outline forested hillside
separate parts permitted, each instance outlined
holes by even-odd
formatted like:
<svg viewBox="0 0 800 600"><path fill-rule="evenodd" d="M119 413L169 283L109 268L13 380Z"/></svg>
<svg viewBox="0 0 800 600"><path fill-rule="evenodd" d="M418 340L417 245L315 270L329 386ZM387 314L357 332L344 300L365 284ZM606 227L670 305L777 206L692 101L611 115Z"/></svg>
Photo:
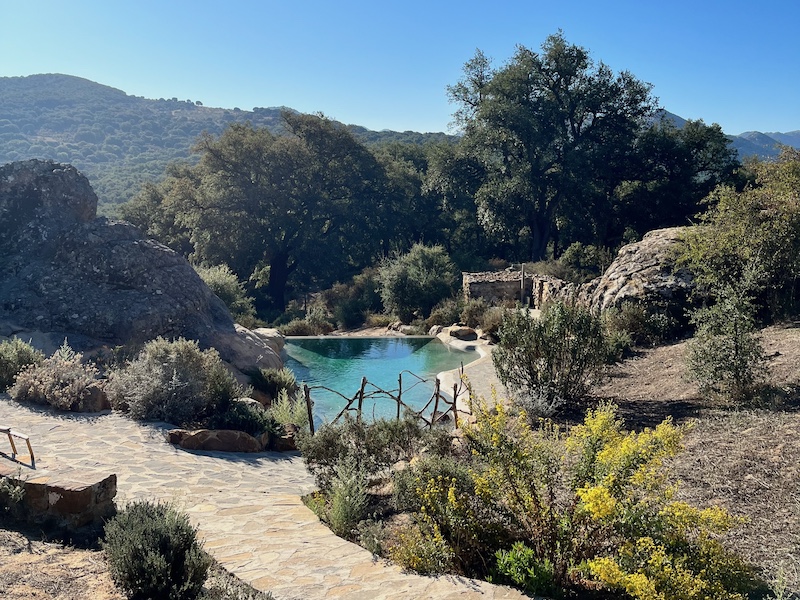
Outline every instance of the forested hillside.
<svg viewBox="0 0 800 600"><path fill-rule="evenodd" d="M140 190L142 183L162 179L168 162L190 158L190 149L202 132L220 134L230 122L246 122L278 133L281 127L280 108L225 109L202 106L202 102L176 98L152 100L128 95L122 91L73 76L54 74L0 78L0 164L30 158L43 158L73 164L88 176L102 204L117 204L128 200ZM375 132L353 125L352 130L356 137L368 143L390 140L418 143L446 138L445 134L421 134L413 132Z"/></svg>

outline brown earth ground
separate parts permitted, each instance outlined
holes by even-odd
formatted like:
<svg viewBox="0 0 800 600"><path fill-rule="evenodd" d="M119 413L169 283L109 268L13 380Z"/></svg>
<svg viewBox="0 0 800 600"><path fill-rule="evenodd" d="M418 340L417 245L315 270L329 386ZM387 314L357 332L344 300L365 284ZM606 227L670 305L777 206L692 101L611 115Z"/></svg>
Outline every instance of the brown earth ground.
<svg viewBox="0 0 800 600"><path fill-rule="evenodd" d="M637 429L654 425L670 415L676 422L692 424L685 438L685 451L669 465L681 484L679 497L699 506L721 505L747 520L726 541L750 563L759 568L765 580L771 583L781 576L788 591L800 592L800 358L800 323L767 328L763 333L763 344L770 361L771 398L760 407L742 408L710 404L699 398L697 387L686 380L683 358L686 348L685 342L640 351L611 370L610 377L595 388L591 403L607 399L616 402L628 427ZM35 598L43 600L67 600L87 598L114 600L124 598L112 584L101 552L40 541L35 534L0 529L0 597L12 600ZM567 422L581 419L585 405L564 416ZM378 335L386 330L375 329L361 334Z"/></svg>

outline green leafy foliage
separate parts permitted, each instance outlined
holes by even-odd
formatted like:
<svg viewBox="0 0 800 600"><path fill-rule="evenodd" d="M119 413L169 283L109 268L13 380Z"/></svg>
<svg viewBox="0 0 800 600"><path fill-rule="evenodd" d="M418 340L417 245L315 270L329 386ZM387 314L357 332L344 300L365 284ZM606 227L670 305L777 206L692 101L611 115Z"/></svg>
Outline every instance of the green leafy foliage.
<svg viewBox="0 0 800 600"><path fill-rule="evenodd" d="M237 323L249 328L256 324L254 302L252 297L248 296L243 284L230 269L226 264L209 267L199 266L194 267L198 274L215 295L219 297L226 305Z"/></svg>
<svg viewBox="0 0 800 600"><path fill-rule="evenodd" d="M349 457L336 465L334 476L331 483L330 498L330 507L327 513L327 520L333 532L342 537L352 538L356 532L357 525L364 518L368 504L367 499L367 478L353 459Z"/></svg>
<svg viewBox="0 0 800 600"><path fill-rule="evenodd" d="M215 349L201 350L196 342L183 339L172 341L158 338L147 343L134 359L111 372L109 389L112 405L138 420L158 420L185 426L206 422L211 416L227 410L232 400L243 395L242 389L224 365Z"/></svg>
<svg viewBox="0 0 800 600"><path fill-rule="evenodd" d="M499 330L499 345L491 355L499 380L516 394L514 398L534 414L548 415L567 402L581 397L585 393L592 376L596 375L607 361L608 349L600 319L580 305L556 302L544 307L539 318L534 317L525 309L506 312Z"/></svg>
<svg viewBox="0 0 800 600"><path fill-rule="evenodd" d="M417 242L406 254L399 254L385 261L378 270L381 283L381 294L385 309L406 323L410 322L416 312L423 318L429 315L434 306L439 302L453 294L456 286L456 270L443 246L427 246Z"/></svg>
<svg viewBox="0 0 800 600"><path fill-rule="evenodd" d="M156 598L168 598L178 600L192 600L198 597L206 579L211 560L198 542L196 530L189 522L188 517L170 505L138 501L129 505L106 524L104 546L112 578L131 600L150 600Z"/></svg>
<svg viewBox="0 0 800 600"><path fill-rule="evenodd" d="M234 401L224 411L214 414L209 420L209 427L213 429L225 429L242 431L253 436L258 436L266 432L276 435L282 432L277 421L270 415L268 411L259 405L257 407L254 403Z"/></svg>
<svg viewBox="0 0 800 600"><path fill-rule="evenodd" d="M328 310L332 315L339 329L350 329L363 325L370 313L379 312L383 310L379 289L379 283L376 269L369 268L352 278L349 284L338 283L322 293L322 298Z"/></svg>
<svg viewBox="0 0 800 600"><path fill-rule="evenodd" d="M775 317L796 312L800 278L800 151L785 147L776 162L756 162L748 165L755 175L755 183L740 192L731 186L720 186L708 197L709 209L701 218L701 226L693 229L687 234L680 262L689 269L705 292L712 295L734 282L746 282L757 308L769 315Z"/></svg>
<svg viewBox="0 0 800 600"><path fill-rule="evenodd" d="M424 447L440 453L446 453L449 449L450 437L448 431L423 429L418 419L409 416L399 420L388 420L380 419L369 423L346 416L336 423L323 425L313 436L302 436L297 442L306 465L314 476L319 488L324 491L329 489L338 464L345 460L353 460L360 472L369 477L400 460L410 460Z"/></svg>
<svg viewBox="0 0 800 600"><path fill-rule="evenodd" d="M268 413L272 419L281 425L294 425L304 432L310 431L308 410L304 395L299 391L291 395L286 389L281 389L273 401L268 409Z"/></svg>
<svg viewBox="0 0 800 600"><path fill-rule="evenodd" d="M84 364L82 354L74 352L66 341L51 357L24 367L17 375L14 385L9 389L9 393L15 401L49 405L61 410L82 411L88 408L87 403L100 385L98 368L89 364Z"/></svg>
<svg viewBox="0 0 800 600"><path fill-rule="evenodd" d="M505 580L524 591L527 595L549 595L557 592L554 583L554 576L553 567L547 558L540 562L534 550L521 542L515 542L509 550L499 550L496 554L496 570L500 580Z"/></svg>
<svg viewBox="0 0 800 600"><path fill-rule="evenodd" d="M735 404L752 402L763 385L767 371L767 359L758 337L753 316L754 309L748 296L740 289L728 286L722 290L714 305L696 310L691 317L697 328L694 338L690 343L687 355L687 364L691 377L699 383L701 391L706 396L720 398Z"/></svg>
<svg viewBox="0 0 800 600"><path fill-rule="evenodd" d="M250 384L253 388L266 394L273 399L277 399L282 389L292 396L298 389L298 385L294 373L288 367L283 367L279 369L269 368L253 369L247 373L250 379Z"/></svg>
<svg viewBox="0 0 800 600"><path fill-rule="evenodd" d="M14 338L0 342L0 392L7 390L13 383L18 373L27 366L37 364L44 360L44 355L29 344L18 338Z"/></svg>

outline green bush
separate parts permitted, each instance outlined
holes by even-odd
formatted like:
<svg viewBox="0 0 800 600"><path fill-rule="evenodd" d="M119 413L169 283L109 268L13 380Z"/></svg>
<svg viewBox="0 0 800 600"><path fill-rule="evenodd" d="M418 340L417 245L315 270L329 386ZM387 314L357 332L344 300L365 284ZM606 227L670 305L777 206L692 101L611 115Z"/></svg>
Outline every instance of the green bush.
<svg viewBox="0 0 800 600"><path fill-rule="evenodd" d="M426 246L418 242L405 254L396 255L382 264L379 270L381 285L381 295L385 309L394 314L405 323L410 322L416 312L421 319L427 317L436 304L446 298L452 296L457 286L457 270L442 246Z"/></svg>
<svg viewBox="0 0 800 600"><path fill-rule="evenodd" d="M451 570L454 554L438 529L430 520L422 516L418 521L396 533L387 543L387 550L390 558L402 567L425 575L445 573Z"/></svg>
<svg viewBox="0 0 800 600"><path fill-rule="evenodd" d="M482 298L472 298L464 303L460 316L460 320L467 326L472 328L476 328L480 327L486 314L490 307L488 303Z"/></svg>
<svg viewBox="0 0 800 600"><path fill-rule="evenodd" d="M432 327L436 325L447 327L459 323L461 319L462 305L457 298L448 298L438 303L432 310L429 317L425 320L425 328L429 330Z"/></svg>
<svg viewBox="0 0 800 600"><path fill-rule="evenodd" d="M279 325L278 329L281 334L285 336L308 336L319 335L320 333L316 328L307 321L303 319L293 319L288 323L283 325Z"/></svg>
<svg viewBox="0 0 800 600"><path fill-rule="evenodd" d="M225 366L214 349L201 350L196 342L180 339L173 341L158 338L147 343L137 356L126 365L111 372L109 389L112 405L128 413L133 419L165 421L181 426L189 426L206 423L213 415L226 411L233 399L243 396L244 391Z"/></svg>
<svg viewBox="0 0 800 600"><path fill-rule="evenodd" d="M211 291L225 303L235 321L246 327L253 327L256 323L256 314L253 298L247 295L243 284L226 264L208 267L204 266L194 266L195 270Z"/></svg>
<svg viewBox="0 0 800 600"><path fill-rule="evenodd" d="M96 389L99 384L99 373L96 367L82 363L82 354L74 352L66 342L50 357L38 363L30 364L20 371L13 386L9 389L9 393L15 401L49 405L61 410L81 411L89 408L86 404L97 391Z"/></svg>
<svg viewBox="0 0 800 600"><path fill-rule="evenodd" d="M349 284L339 283L322 293L322 298L333 317L339 329L353 329L364 324L369 313L380 312L383 308L379 291L379 285L376 269L367 269L355 276Z"/></svg>
<svg viewBox="0 0 800 600"><path fill-rule="evenodd" d="M591 377L599 373L608 358L608 350L600 319L581 306L562 302L556 302L546 306L537 320L525 308L506 313L499 330L499 343L492 355L498 378L515 394L515 398L533 416L547 416L569 401L585 395Z"/></svg>
<svg viewBox="0 0 800 600"><path fill-rule="evenodd" d="M293 372L287 366L280 369L271 368L261 369L254 369L246 372L250 379L250 384L255 389L267 395L272 399L276 399L281 390L286 390L286 392L292 395L298 390L298 385Z"/></svg>
<svg viewBox="0 0 800 600"><path fill-rule="evenodd" d="M247 402L233 401L227 409L212 416L209 421L209 427L213 429L227 429L241 431L257 437L266 431L276 435L282 432L278 424L263 407Z"/></svg>
<svg viewBox="0 0 800 600"><path fill-rule="evenodd" d="M353 539L356 533L356 528L360 521L364 518L368 504L367 493L367 479L365 474L360 470L358 465L351 457L342 461L336 465L330 491L330 507L327 514L327 520L333 532L338 536Z"/></svg>
<svg viewBox="0 0 800 600"><path fill-rule="evenodd" d="M204 584L211 561L198 542L195 528L190 524L187 516L169 505L146 502L133 502L106 524L104 548L107 555L112 578L131 600L149 600L159 598L175 600L190 600L198 597Z"/></svg>
<svg viewBox="0 0 800 600"><path fill-rule="evenodd" d="M370 477L400 460L410 460L424 448L431 452L447 452L450 448L449 433L436 428L432 431L423 428L420 421L410 416L399 420L380 419L373 422L359 421L347 415L337 423L324 425L312 436L302 436L297 442L306 465L314 476L319 488L324 491L329 490L338 464L346 460L353 460L361 472Z"/></svg>
<svg viewBox="0 0 800 600"><path fill-rule="evenodd" d="M41 363L44 359L44 355L29 344L16 337L6 341L0 342L0 392L4 392L13 384L17 375L24 367Z"/></svg>
<svg viewBox="0 0 800 600"><path fill-rule="evenodd" d="M692 321L697 327L695 337L690 341L687 356L687 364L690 376L700 384L701 393L708 397L717 397L738 404L752 401L763 385L767 371L767 360L755 328L752 302L742 291L729 286L722 291L714 305L693 312Z"/></svg>
<svg viewBox="0 0 800 600"><path fill-rule="evenodd" d="M546 558L541 560L537 558L535 551L521 542L515 542L509 550L501 550L496 553L496 571L501 582L507 582L521 589L528 595L549 595L559 593L554 583L553 564Z"/></svg>
<svg viewBox="0 0 800 600"><path fill-rule="evenodd" d="M280 425L296 425L301 431L310 432L308 409L303 393L298 391L294 394L290 395L286 389L281 389L267 411L271 418Z"/></svg>
<svg viewBox="0 0 800 600"><path fill-rule="evenodd" d="M602 321L607 334L618 339L628 338L631 345L640 346L652 346L674 338L684 330L684 324L671 313L668 306L646 305L639 302L625 301L618 307L608 309L602 313Z"/></svg>

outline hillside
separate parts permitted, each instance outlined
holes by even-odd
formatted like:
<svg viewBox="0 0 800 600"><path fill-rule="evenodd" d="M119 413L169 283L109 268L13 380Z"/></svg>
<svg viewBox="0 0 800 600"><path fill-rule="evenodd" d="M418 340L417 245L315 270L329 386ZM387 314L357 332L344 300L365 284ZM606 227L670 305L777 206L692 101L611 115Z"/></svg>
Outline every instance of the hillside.
<svg viewBox="0 0 800 600"><path fill-rule="evenodd" d="M157 180L162 176L168 163L177 160L191 160L190 149L201 132L219 134L229 123L247 121L275 132L281 129L281 108L226 109L203 106L200 102L175 98L154 100L128 95L123 91L77 77L58 74L43 74L24 77L0 77L0 164L31 158L51 159L72 164L87 175L100 200L101 212L110 210L110 206L129 200L140 188L143 182ZM779 143L800 147L800 130L787 133L771 133L747 132L731 138L740 156L777 157ZM414 132L374 131L355 125L347 125L357 138L368 144L396 141L420 144L455 138L442 133L426 134ZM665 115L679 127L686 121L680 117L665 111Z"/></svg>
<svg viewBox="0 0 800 600"><path fill-rule="evenodd" d="M205 107L199 102L174 98L153 100L129 95L122 91L81 78L57 74L0 78L0 164L31 158L51 159L72 164L87 175L103 204L116 204L127 200L138 191L143 182L159 179L170 161L190 158L190 149L201 132L219 134L229 123L247 121L275 132L281 129L281 108L255 108L251 111ZM359 126L351 126L352 132L366 143L397 141L421 143L446 139L446 134L423 134L412 132L371 131Z"/></svg>

